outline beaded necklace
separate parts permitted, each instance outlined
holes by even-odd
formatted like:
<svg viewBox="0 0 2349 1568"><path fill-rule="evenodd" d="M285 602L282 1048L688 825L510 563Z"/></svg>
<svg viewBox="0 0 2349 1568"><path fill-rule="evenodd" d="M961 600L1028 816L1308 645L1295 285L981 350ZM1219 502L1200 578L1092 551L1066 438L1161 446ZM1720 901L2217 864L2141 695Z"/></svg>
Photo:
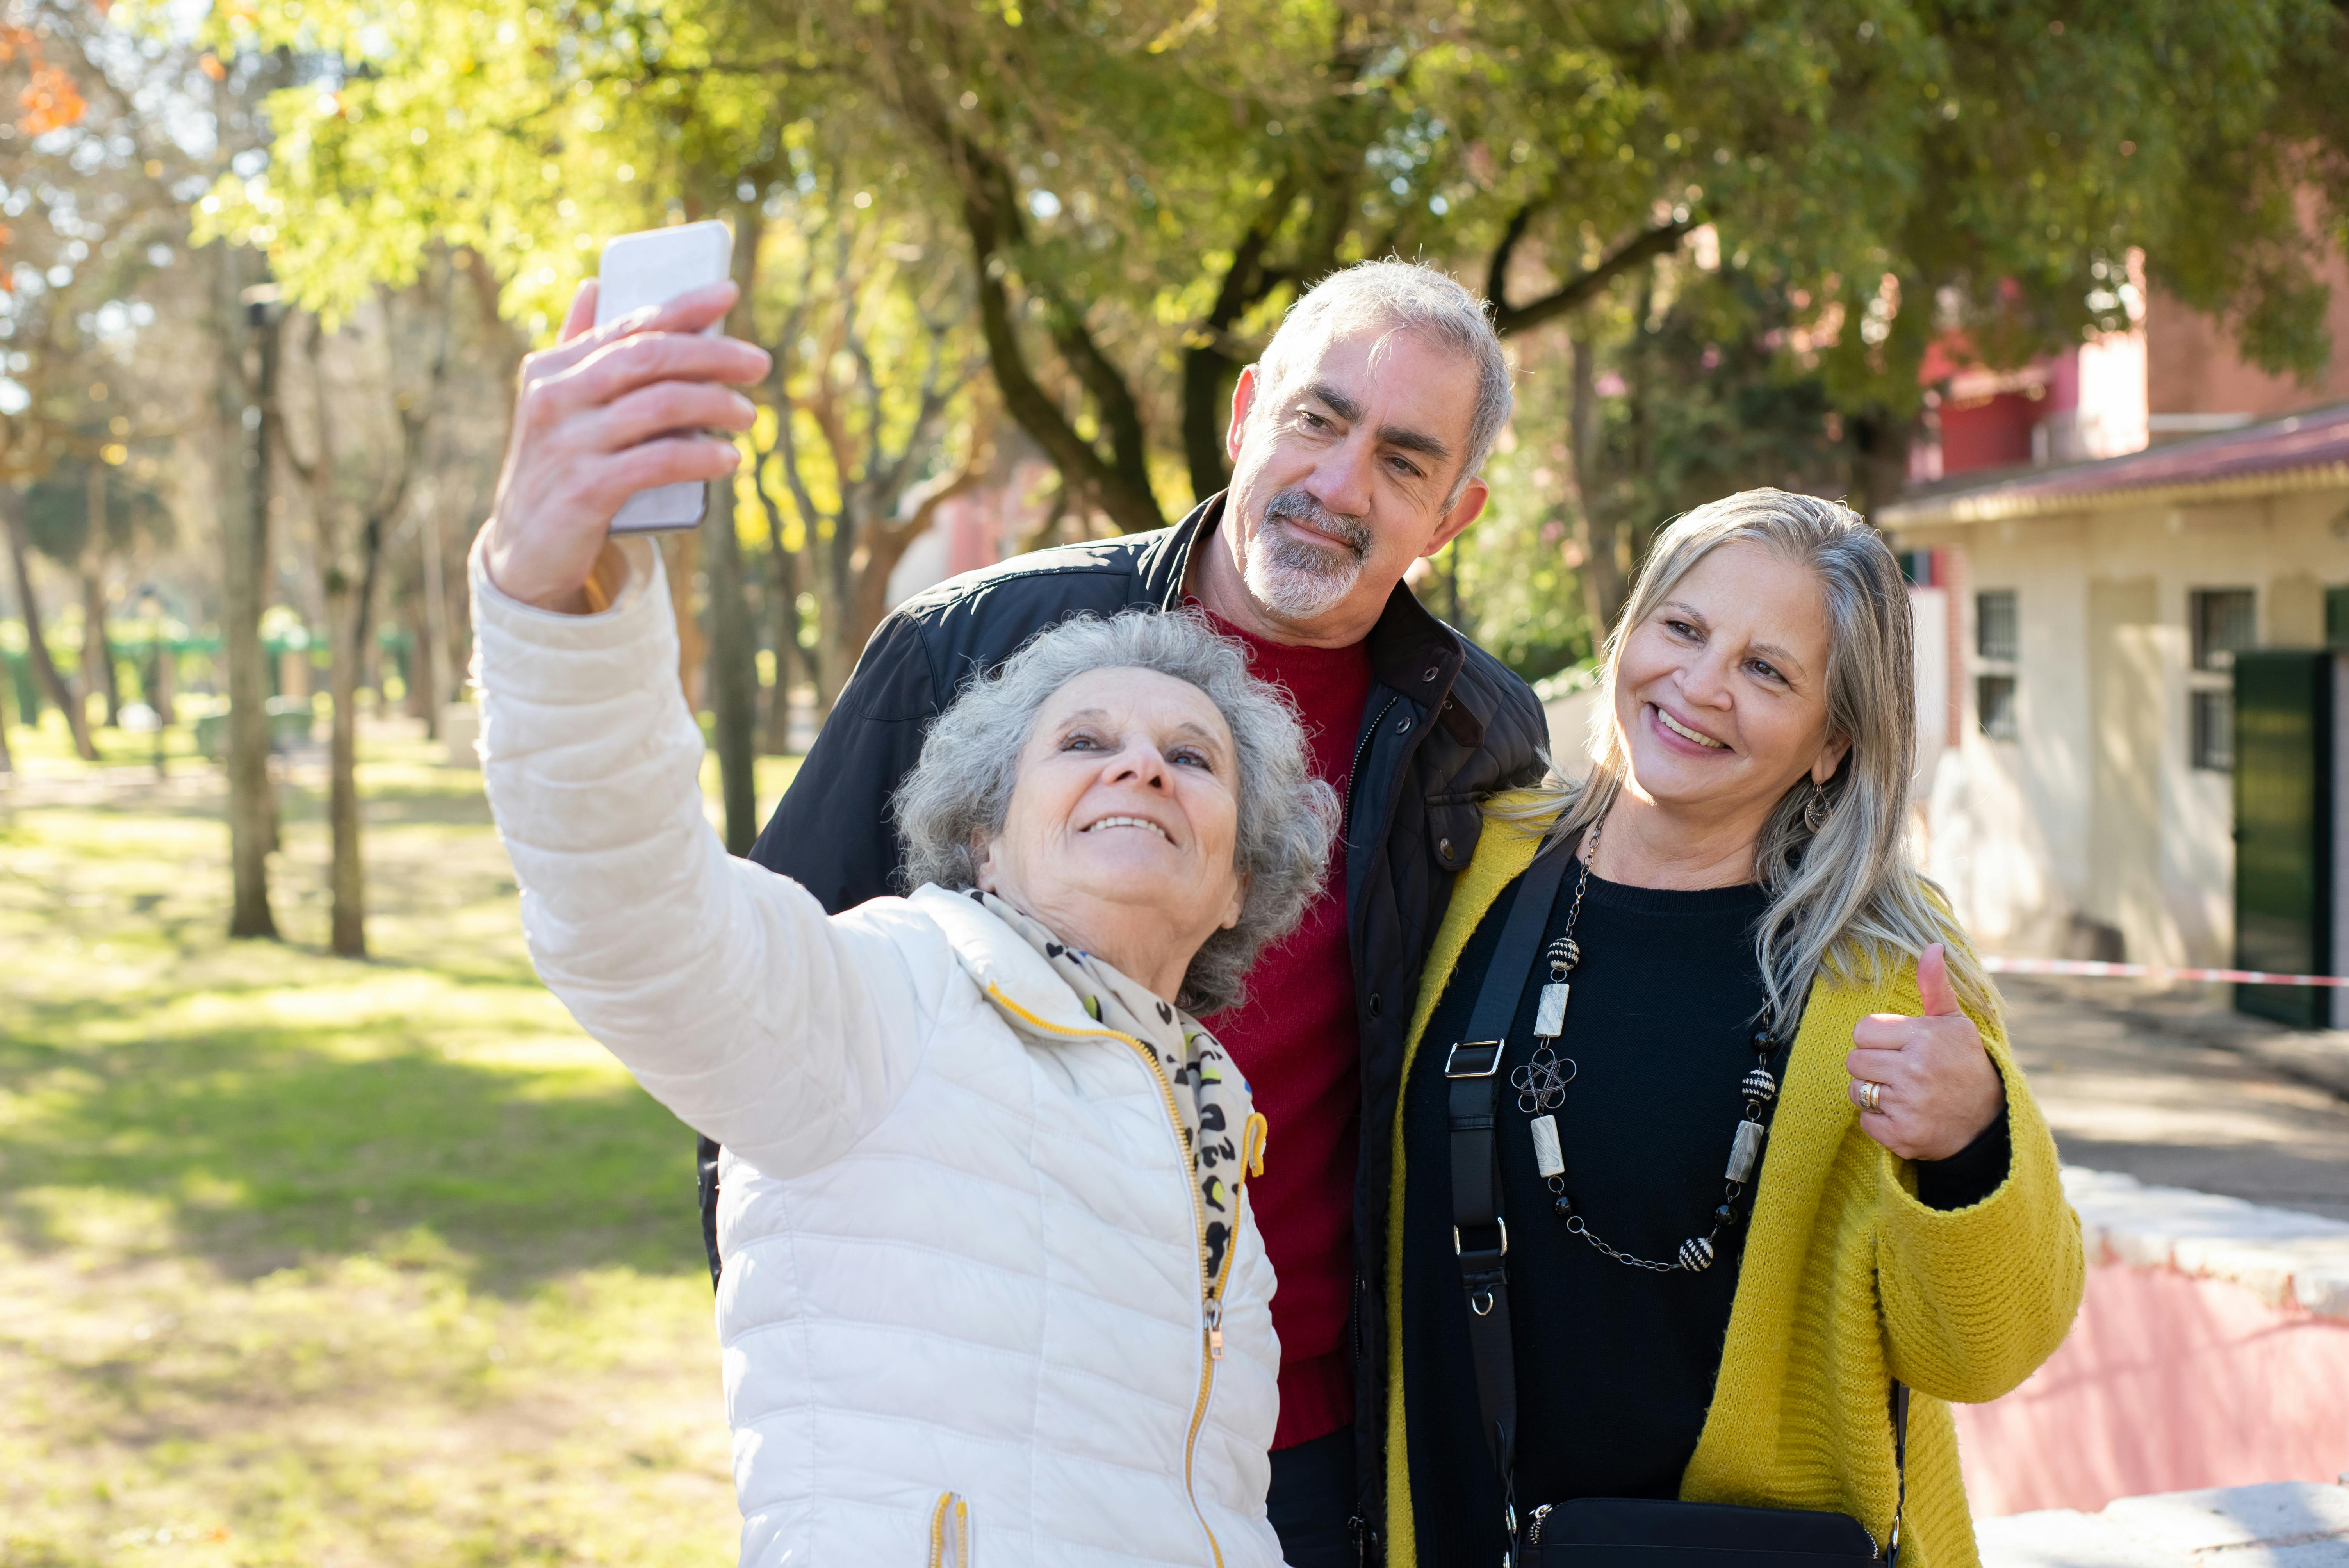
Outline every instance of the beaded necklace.
<svg viewBox="0 0 2349 1568"><path fill-rule="evenodd" d="M1562 1032L1569 990L1568 977L1581 956L1573 934L1589 881L1603 821L1593 825L1563 931L1545 950L1550 975L1541 992L1533 1030L1537 1044L1528 1061L1510 1074L1520 1110L1527 1115L1537 1169L1553 1195L1553 1209L1569 1233L1580 1237L1609 1259L1626 1266L1660 1273L1704 1271L1715 1259L1717 1240L1740 1219L1739 1203L1758 1164L1766 1133L1765 1110L1777 1095L1777 1082L1768 1067L1780 1044L1768 1029L1757 1030L1751 1039L1758 1062L1741 1080L1746 1104L1734 1133L1724 1173L1724 1199L1713 1212L1713 1227L1707 1233L1684 1240L1671 1261L1650 1260L1616 1248L1592 1231L1567 1189L1562 1149L1554 1115L1579 1071L1576 1061L1557 1056L1554 1044Z"/></svg>

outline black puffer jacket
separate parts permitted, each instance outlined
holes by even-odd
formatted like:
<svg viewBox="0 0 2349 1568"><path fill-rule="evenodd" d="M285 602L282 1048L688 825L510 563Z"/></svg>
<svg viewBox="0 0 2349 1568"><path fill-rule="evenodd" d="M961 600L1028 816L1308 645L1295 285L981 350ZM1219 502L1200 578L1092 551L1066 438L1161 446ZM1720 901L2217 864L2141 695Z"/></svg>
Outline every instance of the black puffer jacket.
<svg viewBox="0 0 2349 1568"><path fill-rule="evenodd" d="M1382 1238L1391 1170L1391 1136L1403 1045L1428 945L1442 919L1455 873L1466 866L1479 837L1483 797L1537 780L1547 730L1530 689L1498 662L1442 624L1399 584L1367 640L1374 678L1360 730L1347 816L1348 918L1362 1056L1362 1138L1355 1201L1357 1427L1362 1521L1381 1521L1383 1357L1365 1350L1383 1344ZM927 727L968 677L1000 664L1034 633L1072 614L1180 604L1192 552L1221 521L1224 497L1216 495L1169 530L1041 552L954 579L899 606L875 633L791 789L750 852L750 859L802 883L835 913L899 887L900 846L887 802L917 758ZM700 1157L704 1233L715 1277L716 1147L704 1142Z"/></svg>

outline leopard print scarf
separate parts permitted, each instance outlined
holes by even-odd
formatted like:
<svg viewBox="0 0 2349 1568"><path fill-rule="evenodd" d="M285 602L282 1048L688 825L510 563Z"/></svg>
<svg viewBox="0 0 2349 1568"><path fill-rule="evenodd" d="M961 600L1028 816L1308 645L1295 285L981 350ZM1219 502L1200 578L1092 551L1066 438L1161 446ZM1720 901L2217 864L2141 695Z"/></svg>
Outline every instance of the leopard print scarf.
<svg viewBox="0 0 2349 1568"><path fill-rule="evenodd" d="M1204 1210L1203 1264L1210 1299L1219 1291L1238 1215L1238 1192L1250 1173L1262 1173L1264 1119L1253 1112L1234 1116L1248 1088L1220 1043L1198 1023L1101 959L1061 942L1041 923L993 894L971 889L970 896L1024 939L1076 993L1088 1015L1108 1029L1133 1037L1153 1050L1170 1086Z"/></svg>

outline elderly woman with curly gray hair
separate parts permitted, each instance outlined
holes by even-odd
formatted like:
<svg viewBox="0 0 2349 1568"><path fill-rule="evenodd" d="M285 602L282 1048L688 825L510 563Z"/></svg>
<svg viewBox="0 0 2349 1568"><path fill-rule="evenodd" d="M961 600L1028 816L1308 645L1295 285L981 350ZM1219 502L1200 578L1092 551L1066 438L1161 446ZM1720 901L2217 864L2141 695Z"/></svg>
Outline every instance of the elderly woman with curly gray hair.
<svg viewBox="0 0 2349 1568"><path fill-rule="evenodd" d="M708 826L698 780L705 741L679 694L672 605L657 551L607 541L593 508L527 516L501 508L471 564L487 788L519 881L531 956L551 988L657 1099L729 1151L719 1222L727 1262L717 1306L746 1563L968 1563L980 1538L991 1562L1041 1563L1161 1561L1269 1566L1282 1556L1265 1511L1279 1352L1268 1307L1275 1282L1247 1201L1267 1150L1246 1083L1195 1016L1234 1004L1256 952L1293 927L1320 882L1338 815L1334 795L1312 778L1296 715L1204 621L1180 613L1072 621L1040 634L939 718L895 805L915 872L911 892L831 916L797 883L727 855Z"/></svg>

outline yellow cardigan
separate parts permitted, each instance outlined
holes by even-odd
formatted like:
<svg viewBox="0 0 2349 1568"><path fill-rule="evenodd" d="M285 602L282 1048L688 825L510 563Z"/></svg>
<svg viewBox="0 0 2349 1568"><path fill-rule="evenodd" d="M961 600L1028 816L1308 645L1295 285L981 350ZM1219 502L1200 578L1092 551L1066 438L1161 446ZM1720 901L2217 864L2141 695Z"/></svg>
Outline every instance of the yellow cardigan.
<svg viewBox="0 0 2349 1568"><path fill-rule="evenodd" d="M1792 1050L1766 1149L1713 1402L1682 1483L1683 1500L1847 1512L1884 1542L1895 1513L1896 1479L1888 1394L1895 1377L1912 1387L1902 1568L1979 1568L1948 1401L1983 1402L2011 1390L2053 1353L2067 1333L2083 1292L2084 1261L2077 1218L2062 1196L2054 1143L2008 1050L2001 1018L1974 1016L2005 1085L2013 1156L2008 1179L1990 1196L1965 1210L1936 1212L1915 1200L1913 1169L1859 1130L1844 1067L1855 1023L1870 1013L1920 1011L1912 956L1884 986L1816 982ZM1531 862L1539 831L1488 820L1470 865L1459 877L1430 956L1406 1047L1404 1079L1463 948L1501 892ZM1388 1313L1387 1508L1390 1568L1415 1568L1399 1310ZM1405 1146L1396 1115L1386 1276L1401 1277Z"/></svg>

